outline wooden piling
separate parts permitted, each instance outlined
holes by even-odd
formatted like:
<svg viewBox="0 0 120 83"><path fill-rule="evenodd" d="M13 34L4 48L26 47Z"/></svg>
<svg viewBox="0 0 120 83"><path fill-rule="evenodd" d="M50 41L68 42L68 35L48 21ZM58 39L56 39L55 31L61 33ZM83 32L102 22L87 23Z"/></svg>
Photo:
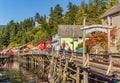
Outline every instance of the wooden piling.
<svg viewBox="0 0 120 83"><path fill-rule="evenodd" d="M80 67L78 65L77 67L77 71L76 75L77 73L76 79L76 83L81 83L80 80L80 73L79 75L80 71Z"/></svg>

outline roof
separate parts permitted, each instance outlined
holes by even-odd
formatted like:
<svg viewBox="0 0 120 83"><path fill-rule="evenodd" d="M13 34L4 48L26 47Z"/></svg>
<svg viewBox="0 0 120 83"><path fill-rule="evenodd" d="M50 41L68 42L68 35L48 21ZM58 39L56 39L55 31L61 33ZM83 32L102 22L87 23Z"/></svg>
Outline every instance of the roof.
<svg viewBox="0 0 120 83"><path fill-rule="evenodd" d="M15 49L20 49L24 48L31 43L26 43L28 44L25 44L21 46L14 48Z"/></svg>
<svg viewBox="0 0 120 83"><path fill-rule="evenodd" d="M8 49L3 49L2 52L6 52L12 49L10 48L6 48Z"/></svg>
<svg viewBox="0 0 120 83"><path fill-rule="evenodd" d="M116 13L119 13L120 11L120 4L118 4L116 5L111 8L105 13L100 17L102 18L106 18L104 17L110 16Z"/></svg>
<svg viewBox="0 0 120 83"><path fill-rule="evenodd" d="M31 44L29 44L28 43L27 48L31 49L35 47Z"/></svg>
<svg viewBox="0 0 120 83"><path fill-rule="evenodd" d="M82 31L83 30L79 29L83 27L83 25L58 25L58 35L61 37L73 37L73 31L74 33L74 37L82 37Z"/></svg>
<svg viewBox="0 0 120 83"><path fill-rule="evenodd" d="M47 39L43 39L45 40L41 40L39 43L39 44L42 43L51 42L51 40Z"/></svg>

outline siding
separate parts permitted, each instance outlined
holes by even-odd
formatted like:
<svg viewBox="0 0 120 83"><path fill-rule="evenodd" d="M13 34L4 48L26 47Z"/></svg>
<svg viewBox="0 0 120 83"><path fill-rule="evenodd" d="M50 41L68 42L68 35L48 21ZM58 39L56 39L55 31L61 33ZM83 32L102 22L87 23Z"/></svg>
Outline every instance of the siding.
<svg viewBox="0 0 120 83"><path fill-rule="evenodd" d="M112 25L116 27L117 27L117 31L116 35L117 35L116 39L117 43L120 39L120 15L118 16L112 17Z"/></svg>
<svg viewBox="0 0 120 83"><path fill-rule="evenodd" d="M69 42L72 42L72 38L61 38L61 45L65 40L65 43L69 44L69 45L72 51L72 44ZM82 42L82 39L78 39L78 41L74 41L74 50L76 50L76 48L78 45L78 44Z"/></svg>
<svg viewBox="0 0 120 83"><path fill-rule="evenodd" d="M118 16L112 17L112 25L115 26L120 27L120 15Z"/></svg>

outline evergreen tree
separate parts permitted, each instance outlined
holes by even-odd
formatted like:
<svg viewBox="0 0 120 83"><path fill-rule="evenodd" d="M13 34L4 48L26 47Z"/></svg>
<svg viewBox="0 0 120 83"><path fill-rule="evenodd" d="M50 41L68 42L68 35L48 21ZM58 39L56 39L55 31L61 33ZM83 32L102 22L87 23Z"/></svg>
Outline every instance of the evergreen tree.
<svg viewBox="0 0 120 83"><path fill-rule="evenodd" d="M110 1L110 5L111 7L119 3L119 0L108 0Z"/></svg>
<svg viewBox="0 0 120 83"><path fill-rule="evenodd" d="M9 45L10 41L10 34L8 30L6 29L4 34L3 35L2 40L2 44L6 47Z"/></svg>
<svg viewBox="0 0 120 83"><path fill-rule="evenodd" d="M53 35L55 35L57 33L58 29L58 25L61 24L74 24L74 22L81 25L83 21L83 18L86 17L87 19L86 23L89 24L96 24L100 23L100 16L110 8L119 2L117 1L119 0L89 0L89 1L86 5L84 2L84 0L83 0L79 7L71 3L68 4L68 10L64 15L62 14L63 10L61 6L58 4L53 8L50 9L49 22L46 22L46 16L40 16L39 12L38 14L37 12L33 18L28 18L23 21L19 22L16 22L16 23L12 20L9 22L5 28L0 29L0 47L10 47L19 46L29 42L34 42L32 43L37 44L40 40L48 38L51 39ZM42 24L41 28L34 28L34 24L35 20Z"/></svg>
<svg viewBox="0 0 120 83"><path fill-rule="evenodd" d="M76 18L75 17L78 10L78 7L70 2L69 2L68 6L68 10L64 16L64 23L67 24L74 24Z"/></svg>
<svg viewBox="0 0 120 83"><path fill-rule="evenodd" d="M86 17L86 6L84 2L82 2L77 12L75 18L76 18L75 21L76 19L76 24L82 24L83 22L84 17Z"/></svg>
<svg viewBox="0 0 120 83"><path fill-rule="evenodd" d="M49 14L50 18L50 23L53 24L54 19L53 21L54 15L53 8L51 6L50 12L50 16Z"/></svg>
<svg viewBox="0 0 120 83"><path fill-rule="evenodd" d="M40 15L38 12L35 14L35 22L36 20L39 24L40 22L40 18L41 20Z"/></svg>
<svg viewBox="0 0 120 83"><path fill-rule="evenodd" d="M49 31L49 35L52 36L50 35L55 35L57 32L58 24L62 24L63 22L63 18L62 20L63 15L62 14L63 10L61 6L58 4L57 4L54 9L52 7L50 11L50 16L49 29L48 27Z"/></svg>
<svg viewBox="0 0 120 83"><path fill-rule="evenodd" d="M104 6L102 6L106 3L105 0L94 0L92 1L90 0L89 4L87 6L87 24L99 24L100 22L100 16L104 13L102 12L106 9L102 10L102 9L106 7Z"/></svg>
<svg viewBox="0 0 120 83"><path fill-rule="evenodd" d="M61 24L63 22L62 17L63 15L62 14L63 10L61 6L58 4L57 4L54 9L53 14L53 20L55 24Z"/></svg>

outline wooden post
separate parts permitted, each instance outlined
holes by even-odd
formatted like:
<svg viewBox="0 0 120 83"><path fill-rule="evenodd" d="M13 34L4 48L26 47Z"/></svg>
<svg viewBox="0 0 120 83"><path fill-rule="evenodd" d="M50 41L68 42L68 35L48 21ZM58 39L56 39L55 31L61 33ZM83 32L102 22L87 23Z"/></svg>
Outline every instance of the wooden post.
<svg viewBox="0 0 120 83"><path fill-rule="evenodd" d="M58 49L57 52L58 57L61 56L59 50L61 50L61 37L59 36L59 39L58 40L60 41L58 43L59 44L57 49ZM58 49L59 48L59 49Z"/></svg>
<svg viewBox="0 0 120 83"><path fill-rule="evenodd" d="M53 72L53 77L55 78L57 71L56 72L57 63L57 59L55 59L55 61L53 69L54 69Z"/></svg>
<svg viewBox="0 0 120 83"><path fill-rule="evenodd" d="M112 76L112 69L113 65L112 60L112 55L109 55L109 66L107 72L107 74L111 74ZM110 29L108 29L108 54L110 54ZM108 17L108 24L110 27L110 17Z"/></svg>
<svg viewBox="0 0 120 83"><path fill-rule="evenodd" d="M53 73L54 61L54 54L52 53L53 54L52 57L50 65L50 69L48 77L50 82L51 83L53 83L53 79L54 81L53 77Z"/></svg>
<svg viewBox="0 0 120 83"><path fill-rule="evenodd" d="M77 67L77 74L76 72L77 76L76 79L76 83L80 83L80 74L79 76L80 71L80 67L78 65Z"/></svg>
<svg viewBox="0 0 120 83"><path fill-rule="evenodd" d="M109 55L109 66L107 72L108 75L109 73L112 74L112 69L113 65L112 61L113 63L112 59L112 55ZM110 29L108 29L108 54L110 54ZM111 21L109 15L108 18L108 25L110 26Z"/></svg>
<svg viewBox="0 0 120 83"><path fill-rule="evenodd" d="M30 59L29 56L27 56L28 64L27 63L27 68L30 68L30 64L28 63L30 63Z"/></svg>
<svg viewBox="0 0 120 83"><path fill-rule="evenodd" d="M110 53L110 29L108 29L108 53ZM110 27L111 20L110 22L110 17L108 15L108 24Z"/></svg>
<svg viewBox="0 0 120 83"><path fill-rule="evenodd" d="M72 56L73 58L74 54L74 38L75 34L74 29L74 25L73 28L73 43L72 48L73 50L72 54L73 52ZM75 26L75 23L74 24Z"/></svg>
<svg viewBox="0 0 120 83"><path fill-rule="evenodd" d="M61 42L61 37L59 35L59 41L60 47L62 45Z"/></svg>
<svg viewBox="0 0 120 83"><path fill-rule="evenodd" d="M72 38L72 55L70 59L71 62L74 55L74 27L72 27L72 33L73 31ZM75 23L74 24L75 26Z"/></svg>
<svg viewBox="0 0 120 83"><path fill-rule="evenodd" d="M37 66L38 61L36 59L35 61L35 69Z"/></svg>
<svg viewBox="0 0 120 83"><path fill-rule="evenodd" d="M86 61L87 58L86 57L85 52L86 54L85 42L85 38L86 30L83 30L83 64L84 68L85 68L83 72L83 77L84 83L88 83L88 73L85 69L86 69L86 65L84 65ZM83 25L85 28L85 23L86 19L85 17L83 21Z"/></svg>
<svg viewBox="0 0 120 83"><path fill-rule="evenodd" d="M86 52L85 43L85 35L86 31L84 29L83 32L83 65L84 65L86 57L85 56L85 50ZM84 26L85 26L85 22L86 18L84 18L83 25Z"/></svg>
<svg viewBox="0 0 120 83"><path fill-rule="evenodd" d="M33 69L33 65L34 63L33 60L35 60L31 57L30 59L31 69Z"/></svg>
<svg viewBox="0 0 120 83"><path fill-rule="evenodd" d="M108 29L108 53L110 53L110 29Z"/></svg>
<svg viewBox="0 0 120 83"><path fill-rule="evenodd" d="M89 83L88 80L88 75L87 68L85 68L83 72L84 74L84 78L83 76L84 82L85 83Z"/></svg>
<svg viewBox="0 0 120 83"><path fill-rule="evenodd" d="M68 64L68 60L66 58L66 61L63 73L63 78L62 83L66 83L66 81L67 75L66 75Z"/></svg>
<svg viewBox="0 0 120 83"><path fill-rule="evenodd" d="M45 75L45 63L43 58L43 72Z"/></svg>
<svg viewBox="0 0 120 83"><path fill-rule="evenodd" d="M111 67L110 71L110 75L112 75L113 69L113 64L112 55L110 55L110 63Z"/></svg>
<svg viewBox="0 0 120 83"><path fill-rule="evenodd" d="M87 31L83 30L83 65L84 65L86 58L85 51L86 53L85 42L85 32Z"/></svg>

